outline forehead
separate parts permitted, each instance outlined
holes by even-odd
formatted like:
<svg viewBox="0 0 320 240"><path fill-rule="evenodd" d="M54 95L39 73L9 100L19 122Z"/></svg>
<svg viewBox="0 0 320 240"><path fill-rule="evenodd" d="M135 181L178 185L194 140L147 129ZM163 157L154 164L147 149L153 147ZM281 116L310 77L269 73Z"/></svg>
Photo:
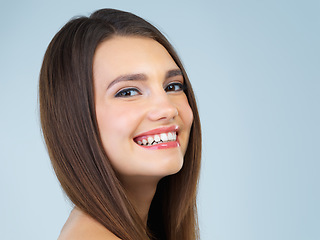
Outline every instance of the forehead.
<svg viewBox="0 0 320 240"><path fill-rule="evenodd" d="M93 61L93 71L95 76L102 74L114 75L109 77L115 77L120 74L140 73L141 72L148 74L149 71L165 71L178 68L175 62L165 48L159 43L153 39L141 37L128 37L116 36L101 43L97 48Z"/></svg>

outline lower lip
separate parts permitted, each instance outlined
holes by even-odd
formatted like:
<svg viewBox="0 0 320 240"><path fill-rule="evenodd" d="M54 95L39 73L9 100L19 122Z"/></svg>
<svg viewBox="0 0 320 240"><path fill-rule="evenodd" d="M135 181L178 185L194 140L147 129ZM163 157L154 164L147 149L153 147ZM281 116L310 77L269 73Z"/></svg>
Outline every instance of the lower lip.
<svg viewBox="0 0 320 240"><path fill-rule="evenodd" d="M178 141L172 141L170 142L162 143L150 146L146 146L138 145L146 149L153 150L165 149L179 147L180 145Z"/></svg>

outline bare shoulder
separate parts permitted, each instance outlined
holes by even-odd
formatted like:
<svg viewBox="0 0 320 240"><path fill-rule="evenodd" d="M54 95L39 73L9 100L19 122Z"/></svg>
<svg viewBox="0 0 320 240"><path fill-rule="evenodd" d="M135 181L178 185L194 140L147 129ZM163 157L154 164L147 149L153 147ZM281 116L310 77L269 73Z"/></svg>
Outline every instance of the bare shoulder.
<svg viewBox="0 0 320 240"><path fill-rule="evenodd" d="M73 209L60 234L58 240L121 240L101 224L97 221L80 210L76 208Z"/></svg>

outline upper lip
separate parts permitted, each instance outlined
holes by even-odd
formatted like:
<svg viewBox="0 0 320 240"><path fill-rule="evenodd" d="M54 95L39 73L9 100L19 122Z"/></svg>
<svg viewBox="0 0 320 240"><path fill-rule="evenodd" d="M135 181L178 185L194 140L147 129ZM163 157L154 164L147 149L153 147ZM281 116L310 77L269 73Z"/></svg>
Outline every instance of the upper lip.
<svg viewBox="0 0 320 240"><path fill-rule="evenodd" d="M136 138L149 135L154 135L163 133L174 132L178 132L179 128L177 125L173 125L173 126L164 127L160 127L155 129L153 129L149 131L144 132L134 137L135 138Z"/></svg>

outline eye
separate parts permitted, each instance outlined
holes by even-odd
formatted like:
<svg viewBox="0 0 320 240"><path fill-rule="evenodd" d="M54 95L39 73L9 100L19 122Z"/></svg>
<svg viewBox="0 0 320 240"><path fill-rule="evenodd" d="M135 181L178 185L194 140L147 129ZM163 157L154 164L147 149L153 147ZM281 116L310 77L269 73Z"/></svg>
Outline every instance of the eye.
<svg viewBox="0 0 320 240"><path fill-rule="evenodd" d="M134 88L126 88L128 89L124 89L116 93L115 97L130 97L138 95L141 95L140 91L138 89Z"/></svg>
<svg viewBox="0 0 320 240"><path fill-rule="evenodd" d="M177 92L185 90L185 86L181 83L177 82L174 82L169 84L165 87L165 91L168 92Z"/></svg>

